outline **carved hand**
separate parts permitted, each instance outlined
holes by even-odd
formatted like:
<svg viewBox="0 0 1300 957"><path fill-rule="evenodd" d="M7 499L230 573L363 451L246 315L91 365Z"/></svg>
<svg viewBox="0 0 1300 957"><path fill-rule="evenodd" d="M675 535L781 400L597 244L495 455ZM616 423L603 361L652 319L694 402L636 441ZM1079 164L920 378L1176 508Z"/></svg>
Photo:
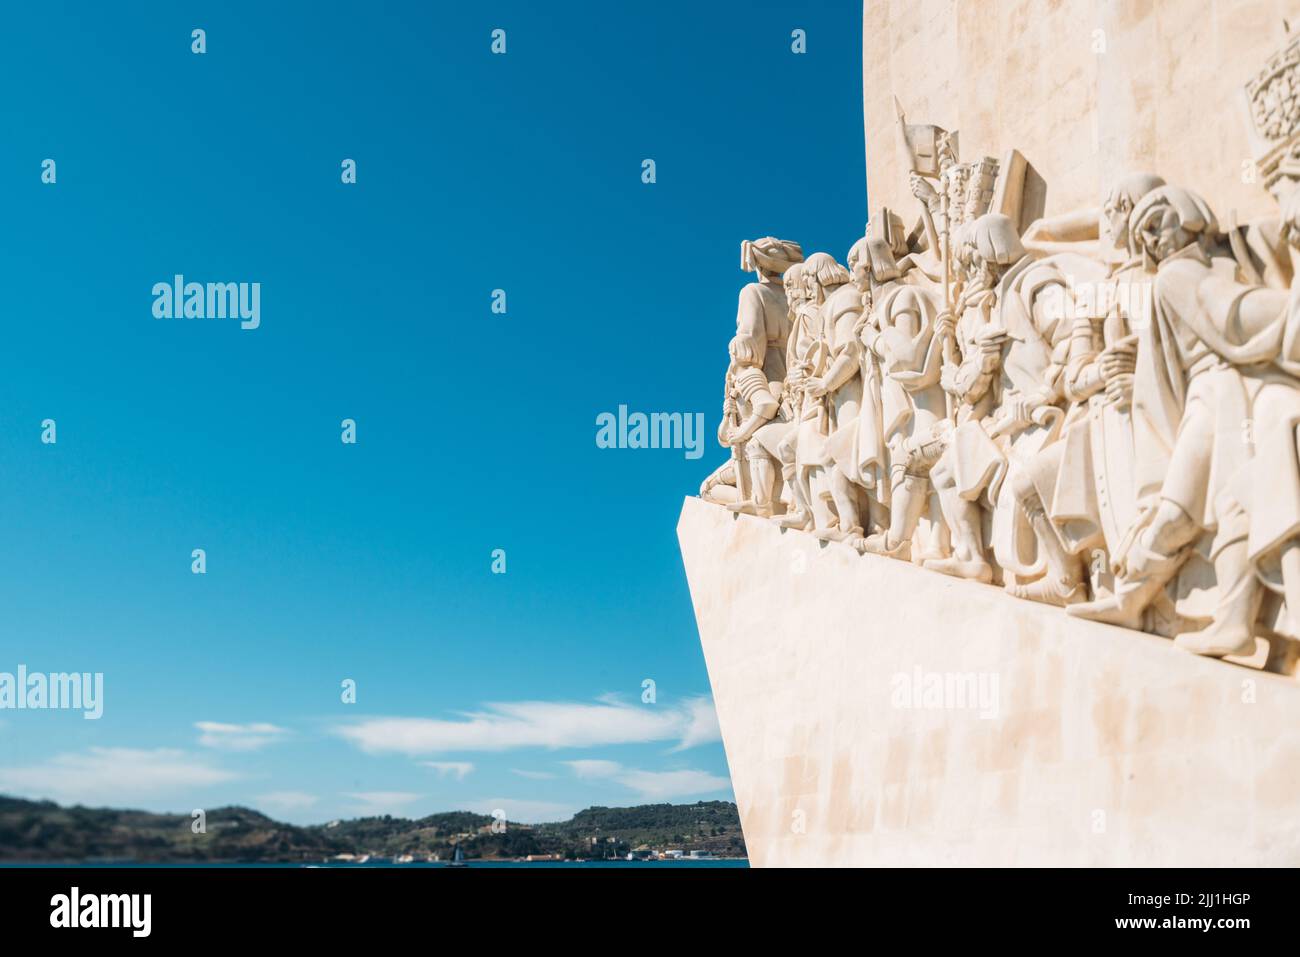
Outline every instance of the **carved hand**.
<svg viewBox="0 0 1300 957"><path fill-rule="evenodd" d="M1136 352L1134 346L1125 346L1117 344L1104 350L1099 357L1102 375L1108 381L1121 376L1132 376L1135 370Z"/></svg>
<svg viewBox="0 0 1300 957"><path fill-rule="evenodd" d="M960 395L960 389L958 385L958 375L960 367L955 364L949 363L945 363L941 369L940 380L941 387L944 391L954 395Z"/></svg>
<svg viewBox="0 0 1300 957"><path fill-rule="evenodd" d="M947 310L942 310L936 320L934 330L934 335L940 339L948 337L953 335L955 330L955 321L953 313Z"/></svg>
<svg viewBox="0 0 1300 957"><path fill-rule="evenodd" d="M911 172L909 179L911 191L915 197L923 203L929 205L937 195L935 188L927 179L916 172Z"/></svg>
<svg viewBox="0 0 1300 957"><path fill-rule="evenodd" d="M1107 404L1122 405L1131 402L1134 389L1135 376L1131 373L1121 373L1107 379L1105 389Z"/></svg>

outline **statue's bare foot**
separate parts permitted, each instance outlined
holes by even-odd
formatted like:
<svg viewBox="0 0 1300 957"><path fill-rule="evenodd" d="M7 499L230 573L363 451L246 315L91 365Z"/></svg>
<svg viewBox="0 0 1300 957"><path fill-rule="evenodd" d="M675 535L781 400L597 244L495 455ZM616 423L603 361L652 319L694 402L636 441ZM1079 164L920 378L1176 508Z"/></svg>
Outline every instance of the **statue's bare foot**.
<svg viewBox="0 0 1300 957"><path fill-rule="evenodd" d="M734 487L724 486L716 486L706 490L701 490L700 496L701 500L714 504L726 506L733 504L737 501L737 493Z"/></svg>
<svg viewBox="0 0 1300 957"><path fill-rule="evenodd" d="M1248 656L1254 653L1256 644L1254 636L1249 628L1237 625L1217 626L1213 624L1201 631L1184 633L1177 636L1174 641L1175 646L1194 654L1217 658L1227 656Z"/></svg>
<svg viewBox="0 0 1300 957"><path fill-rule="evenodd" d="M801 530L811 530L813 523L811 512L803 511L793 511L780 516L775 516L771 520L780 527Z"/></svg>
<svg viewBox="0 0 1300 957"><path fill-rule="evenodd" d="M1090 601L1080 602L1067 606L1067 614L1100 622L1141 631L1145 609L1163 585L1162 580L1153 578L1135 582L1121 582L1115 594Z"/></svg>
<svg viewBox="0 0 1300 957"><path fill-rule="evenodd" d="M1086 589L1082 582L1066 582L1049 574L1029 584L1019 584L1008 582L1005 587L1008 593L1018 598L1064 607L1084 602L1087 598Z"/></svg>
<svg viewBox="0 0 1300 957"><path fill-rule="evenodd" d="M906 561L910 561L910 540L905 540L892 548L888 546L887 532L880 532L860 540L859 551L880 555Z"/></svg>
<svg viewBox="0 0 1300 957"><path fill-rule="evenodd" d="M763 505L750 499L746 499L737 502L729 503L726 506L730 511L753 515L760 517L772 517L773 511L770 505Z"/></svg>
<svg viewBox="0 0 1300 957"><path fill-rule="evenodd" d="M986 562L980 559L970 560L964 560L953 557L938 559L932 559L925 562L924 567L947 575L988 583L992 580L992 567Z"/></svg>
<svg viewBox="0 0 1300 957"><path fill-rule="evenodd" d="M1066 610L1069 615L1126 628L1140 630L1145 604L1132 598L1122 590L1114 594L1068 606Z"/></svg>

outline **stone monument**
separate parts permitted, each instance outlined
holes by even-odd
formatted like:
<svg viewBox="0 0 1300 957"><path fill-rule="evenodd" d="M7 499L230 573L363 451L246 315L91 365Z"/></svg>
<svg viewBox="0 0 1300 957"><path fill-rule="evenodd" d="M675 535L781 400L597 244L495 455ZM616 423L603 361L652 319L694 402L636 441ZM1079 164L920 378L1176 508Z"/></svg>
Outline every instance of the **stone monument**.
<svg viewBox="0 0 1300 957"><path fill-rule="evenodd" d="M759 277L742 291L717 438L729 455L684 508L678 531L751 859L762 864L1300 864L1300 275L1300 44L1270 2L1240 2L1210 48L1202 31L1225 11L1167 13L1161 5L1061 3L1039 16L1016 4L866 2L863 75L871 220L844 262L772 236L743 243L741 264Z"/></svg>

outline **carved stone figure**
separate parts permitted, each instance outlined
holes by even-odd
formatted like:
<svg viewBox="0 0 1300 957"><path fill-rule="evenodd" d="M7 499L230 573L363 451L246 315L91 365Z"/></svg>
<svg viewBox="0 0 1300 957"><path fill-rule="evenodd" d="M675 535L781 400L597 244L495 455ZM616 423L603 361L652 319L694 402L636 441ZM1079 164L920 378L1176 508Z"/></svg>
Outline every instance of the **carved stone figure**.
<svg viewBox="0 0 1300 957"><path fill-rule="evenodd" d="M1120 577L1113 595L1070 608L1072 614L1136 628L1142 624L1142 612L1179 570L1198 536L1218 529L1222 491L1245 450L1240 435L1250 413L1240 372L1215 352L1195 331L1200 312L1196 299L1198 285L1211 272L1218 224L1205 201L1185 189L1165 186L1146 194L1132 214L1132 237L1145 262L1157 268L1153 314L1141 337L1134 391L1134 424L1137 437L1136 477L1139 512L1110 557ZM1235 264L1219 259L1220 274L1235 276Z"/></svg>
<svg viewBox="0 0 1300 957"><path fill-rule="evenodd" d="M1045 567L1042 577L1027 583L1007 582L1008 591L1022 598L1063 605L1085 602L1085 558L1093 557L1094 589L1109 584L1107 555L1111 554L1136 516L1131 398L1137 341L1133 328L1133 311L1146 305L1150 278L1139 257L1105 267L1098 261L1062 252L1042 261L1070 274L1070 289L1061 288L1061 309L1069 330L1060 389L1069 403L1060 438L1024 463L1011 487L1015 504L1032 526ZM1108 195L1102 207L1112 241L1128 244L1128 218L1137 201L1164 182L1146 173L1125 177Z"/></svg>
<svg viewBox="0 0 1300 957"><path fill-rule="evenodd" d="M901 272L888 245L881 239L862 240L858 263L868 279L867 307L859 324L859 338L879 367L880 416L878 445L884 446L888 483L882 499L890 505L890 523L885 530L867 537L858 547L866 551L906 559L911 556L911 542L930 495L929 471L944 447L940 425L945 422L947 398L939 383L944 341L934 334L940 308L927 288L901 281Z"/></svg>
<svg viewBox="0 0 1300 957"><path fill-rule="evenodd" d="M996 509L1010 463L1008 453L1014 446L1020 455L1026 445L1044 442L1059 422L1059 410L1053 410L1055 382L1050 368L1052 344L1037 325L1038 313L999 308L999 297L1019 296L1017 283L1033 265L1006 216L988 213L969 225L965 244L971 252L971 264L958 305L957 338L963 359L959 365L945 364L940 383L959 403L950 440L930 473L952 538L953 555L926 561L926 568L979 581L992 581L993 569L986 557L981 508ZM942 335L951 317L940 317L939 330Z"/></svg>
<svg viewBox="0 0 1300 957"><path fill-rule="evenodd" d="M786 514L773 520L782 526L810 530L815 526L814 503L819 511L825 508L823 497L813 494L812 474L823 465L823 445L828 426L825 399L807 396L805 382L824 371L826 360L826 341L822 330L820 305L814 301L803 263L791 269L799 295L792 311L792 328L788 343L785 406L791 424L779 443L778 454L786 487L791 491ZM828 516L823 518L823 525L830 523Z"/></svg>
<svg viewBox="0 0 1300 957"><path fill-rule="evenodd" d="M786 376L786 352L792 322L782 274L804 258L799 244L770 237L741 243L741 269L758 274L758 281L746 285L740 292L736 320L736 337L729 348L731 358L724 390L723 418L718 430L719 444L732 450L732 458L713 472L701 486L700 496L714 502L758 514L771 514L781 480L766 444L779 442L779 428L762 430L763 423L753 423L747 434L740 420L742 400L751 409L757 379L746 373L743 383L749 394L742 394L740 375L753 363L738 364L737 351L746 356L757 353L767 395L778 396ZM759 478L755 497L749 455L753 453Z"/></svg>
<svg viewBox="0 0 1300 957"><path fill-rule="evenodd" d="M777 418L780 407L778 396L780 383L771 383L763 367L762 345L751 337L738 335L730 343L731 366L728 373L730 406L733 422L726 430L724 443L738 453L736 459L747 472L747 489L741 499L727 504L731 509L765 517L771 517L779 497L780 469L777 448L788 423Z"/></svg>
<svg viewBox="0 0 1300 957"><path fill-rule="evenodd" d="M820 305L819 324L826 350L822 371L809 374L803 381L804 398L826 403L826 435L813 477L820 494L836 503L833 524L815 524L815 531L820 537L837 539L862 537L862 521L859 517L858 489L853 482L858 473L858 416L862 409L862 345L857 336L858 317L862 315L862 295L850 280L849 271L824 252L816 252L808 258L802 271L811 291L811 301Z"/></svg>
<svg viewBox="0 0 1300 957"><path fill-rule="evenodd" d="M741 260L742 269L755 272L759 280L742 288L739 298L736 327L737 335L752 339L764 346L762 367L770 382L782 382L786 376L785 355L790 329L789 311L781 276L790 266L803 260L803 253L798 243L765 237L742 243Z"/></svg>

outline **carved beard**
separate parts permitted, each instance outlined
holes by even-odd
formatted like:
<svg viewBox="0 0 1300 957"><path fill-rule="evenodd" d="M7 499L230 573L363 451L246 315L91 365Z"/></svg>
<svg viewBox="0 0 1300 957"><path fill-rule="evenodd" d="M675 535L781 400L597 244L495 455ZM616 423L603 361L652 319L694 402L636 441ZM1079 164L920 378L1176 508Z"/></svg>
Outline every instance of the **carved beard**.
<svg viewBox="0 0 1300 957"><path fill-rule="evenodd" d="M996 267L987 263L980 263L972 272L967 282L967 286L964 295L973 296L979 293L991 290L996 284L998 276Z"/></svg>

